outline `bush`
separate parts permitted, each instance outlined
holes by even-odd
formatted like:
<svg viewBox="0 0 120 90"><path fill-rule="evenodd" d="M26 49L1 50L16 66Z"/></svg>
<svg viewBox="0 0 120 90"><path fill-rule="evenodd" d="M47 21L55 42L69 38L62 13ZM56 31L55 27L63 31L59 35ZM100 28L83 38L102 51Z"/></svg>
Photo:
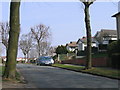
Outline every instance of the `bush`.
<svg viewBox="0 0 120 90"><path fill-rule="evenodd" d="M98 52L98 47L92 47L92 53L94 53Z"/></svg>
<svg viewBox="0 0 120 90"><path fill-rule="evenodd" d="M107 44L99 44L99 49L102 50L107 50Z"/></svg>
<svg viewBox="0 0 120 90"><path fill-rule="evenodd" d="M120 45L120 41L115 41L111 43L108 45L108 52L109 56L111 56L116 53L120 53L120 47L119 49Z"/></svg>
<svg viewBox="0 0 120 90"><path fill-rule="evenodd" d="M111 59L110 61L111 63L110 62L111 67L115 68L119 68L120 69L119 63L120 64L119 60L120 56L120 40L117 41L115 41L109 44L108 47L108 54Z"/></svg>
<svg viewBox="0 0 120 90"><path fill-rule="evenodd" d="M52 57L54 61L55 60L56 60L58 56L59 55L56 55Z"/></svg>
<svg viewBox="0 0 120 90"><path fill-rule="evenodd" d="M120 65L119 58L120 60L120 55L112 55L111 60L111 67L115 68L120 69Z"/></svg>
<svg viewBox="0 0 120 90"><path fill-rule="evenodd" d="M55 52L58 54L56 55L61 54L67 54L68 52L69 51L65 48L67 47L62 45L57 47Z"/></svg>
<svg viewBox="0 0 120 90"><path fill-rule="evenodd" d="M86 52L84 51L78 51L77 54L77 56L85 56L86 54Z"/></svg>
<svg viewBox="0 0 120 90"><path fill-rule="evenodd" d="M35 63L36 60L32 60L34 59L30 60L29 59L30 63Z"/></svg>
<svg viewBox="0 0 120 90"><path fill-rule="evenodd" d="M72 56L72 59L76 59L76 56Z"/></svg>

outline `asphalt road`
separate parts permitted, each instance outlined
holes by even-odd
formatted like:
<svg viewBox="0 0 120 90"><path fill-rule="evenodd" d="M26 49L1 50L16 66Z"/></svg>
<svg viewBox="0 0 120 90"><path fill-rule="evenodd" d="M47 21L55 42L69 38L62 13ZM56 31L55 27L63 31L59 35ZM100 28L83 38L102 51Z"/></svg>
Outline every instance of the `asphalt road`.
<svg viewBox="0 0 120 90"><path fill-rule="evenodd" d="M103 77L91 75L89 74L85 74L77 72L67 70L54 67L48 66L40 66L28 64L18 64L17 67L25 79L28 83L28 87L35 88L118 88L119 85L118 85L120 81L116 80Z"/></svg>

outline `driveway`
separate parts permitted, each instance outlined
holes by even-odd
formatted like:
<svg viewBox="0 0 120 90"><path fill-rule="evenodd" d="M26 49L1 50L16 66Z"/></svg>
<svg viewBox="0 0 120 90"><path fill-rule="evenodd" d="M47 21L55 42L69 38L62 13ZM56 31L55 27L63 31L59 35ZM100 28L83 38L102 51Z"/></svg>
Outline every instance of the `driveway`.
<svg viewBox="0 0 120 90"><path fill-rule="evenodd" d="M118 88L118 80L111 79L103 77L91 75L77 72L67 70L54 67L48 66L40 66L29 64L18 64L17 67L20 71L23 76L28 83L28 85L26 86L33 88L31 87L36 88Z"/></svg>

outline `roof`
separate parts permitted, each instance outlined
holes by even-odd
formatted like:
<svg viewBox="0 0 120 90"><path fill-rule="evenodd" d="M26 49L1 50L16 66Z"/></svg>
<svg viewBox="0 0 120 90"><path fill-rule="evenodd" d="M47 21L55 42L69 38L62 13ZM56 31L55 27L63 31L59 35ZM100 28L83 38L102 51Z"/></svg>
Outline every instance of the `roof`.
<svg viewBox="0 0 120 90"><path fill-rule="evenodd" d="M119 15L120 15L120 12L117 13L111 17L115 17Z"/></svg>
<svg viewBox="0 0 120 90"><path fill-rule="evenodd" d="M113 36L113 35L117 36L117 30L113 30L105 29L101 29L100 34L104 35L108 35L106 36L110 35Z"/></svg>
<svg viewBox="0 0 120 90"><path fill-rule="evenodd" d="M5 56L1 56L1 58L5 59L7 57Z"/></svg>
<svg viewBox="0 0 120 90"><path fill-rule="evenodd" d="M100 30L102 31L98 31L95 35L96 36L94 36L95 38L99 43L103 43L103 38L106 38L106 40L113 38L117 38L117 30L103 29Z"/></svg>
<svg viewBox="0 0 120 90"><path fill-rule="evenodd" d="M101 29L101 31L97 31L97 32L94 37L99 36L97 35L104 36L117 36L117 30L104 29Z"/></svg>
<svg viewBox="0 0 120 90"><path fill-rule="evenodd" d="M76 42L78 43L80 41L84 43L87 43L87 37L83 37L81 38ZM94 37L91 38L92 40L91 39L92 43L97 41L95 39Z"/></svg>
<svg viewBox="0 0 120 90"><path fill-rule="evenodd" d="M77 42L70 42L70 43L66 45L72 47L77 47L77 45L78 47Z"/></svg>

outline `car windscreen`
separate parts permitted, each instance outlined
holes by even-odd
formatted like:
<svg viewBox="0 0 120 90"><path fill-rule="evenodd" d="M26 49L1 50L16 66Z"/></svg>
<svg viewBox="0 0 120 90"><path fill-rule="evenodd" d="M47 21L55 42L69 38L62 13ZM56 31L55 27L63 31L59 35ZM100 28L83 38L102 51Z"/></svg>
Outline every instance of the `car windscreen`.
<svg viewBox="0 0 120 90"><path fill-rule="evenodd" d="M40 60L51 60L53 58L49 57L41 57Z"/></svg>

